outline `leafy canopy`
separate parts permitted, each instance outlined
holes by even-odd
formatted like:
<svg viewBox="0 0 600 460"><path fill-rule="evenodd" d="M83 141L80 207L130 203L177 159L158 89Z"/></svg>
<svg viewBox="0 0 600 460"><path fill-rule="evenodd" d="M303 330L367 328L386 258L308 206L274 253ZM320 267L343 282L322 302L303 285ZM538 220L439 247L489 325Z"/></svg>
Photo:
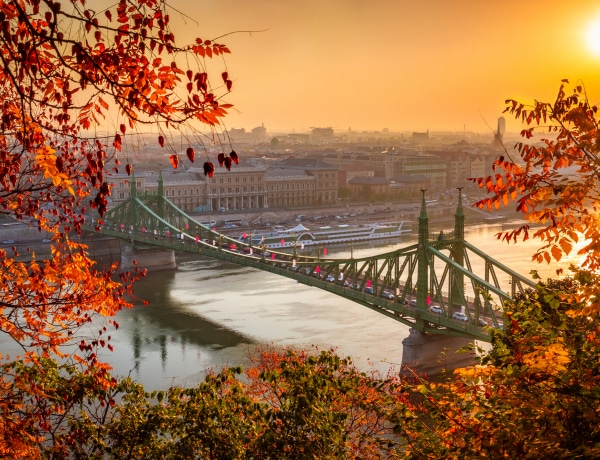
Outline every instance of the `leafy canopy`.
<svg viewBox="0 0 600 460"><path fill-rule="evenodd" d="M60 458L82 434L74 421L98 413L98 421L115 402L108 394L118 382L110 376L108 366L98 359L99 348L113 349L110 342L111 319L120 309L130 307L132 281L144 274L141 270L117 275L117 265L100 268L88 257L86 246L72 241L72 235L80 230L86 213L92 208L103 216L111 191L107 162L115 163L115 173L121 168L119 156L125 136L134 135L140 126L151 124L159 128L158 145L165 148L175 168L180 155L166 139L168 130L189 128L198 134L197 125L209 127L214 134L230 106L222 99L233 87L223 59L221 72L208 71L207 61L230 53L226 46L204 37L184 46L178 43L171 27L168 5L162 0L120 0L99 11L89 8L84 0L7 0L0 3L0 216L24 221L52 234L52 252L42 258L32 252L24 260L18 249L0 250L0 328L23 353L18 357L0 355L0 457L29 458L39 455L39 445L49 445ZM218 160L228 168L239 159L234 151ZM184 154L193 162L196 155L191 141ZM206 174L214 173L214 164L207 158L203 166ZM128 161L124 168L131 175L133 165Z"/></svg>
<svg viewBox="0 0 600 460"><path fill-rule="evenodd" d="M520 133L525 140L517 143L515 147L518 158L508 151L493 163L494 174L486 177L470 179L488 192L489 196L477 203L478 207L492 210L515 201L517 211L523 213L528 223L498 236L508 241L515 241L520 237L527 239L531 235L544 243L532 258L538 262L557 261L574 250L583 257L582 266L594 271L600 268L600 227L599 223L600 199L599 188L600 162L600 133L598 128L597 107L590 104L584 86L576 85L569 94L567 89L568 80L562 80L556 99L552 102L536 101L530 106L509 98L505 112L513 115L527 126Z"/></svg>

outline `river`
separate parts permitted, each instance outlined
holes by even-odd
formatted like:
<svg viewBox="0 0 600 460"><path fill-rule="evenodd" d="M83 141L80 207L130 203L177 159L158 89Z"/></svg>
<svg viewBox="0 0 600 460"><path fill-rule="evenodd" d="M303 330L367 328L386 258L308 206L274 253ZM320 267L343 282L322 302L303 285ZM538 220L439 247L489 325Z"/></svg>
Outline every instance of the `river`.
<svg viewBox="0 0 600 460"><path fill-rule="evenodd" d="M408 327L351 301L273 274L204 257L182 254L177 257L178 270L152 273L135 284L135 295L150 302L147 306L137 305L118 314L119 329L111 333L114 352L105 351L102 357L113 366L113 373L120 376L130 375L150 390L176 385L193 385L203 378L207 370L229 365L245 364L257 348L270 345L325 349L333 348L342 356L351 356L361 370L376 369L384 374L391 369L398 369L402 360L402 341L409 333ZM516 224L507 222L467 226L465 230L466 239L484 252L527 277L532 268L538 269L543 278L555 276L555 266L535 266L530 259L539 242L530 241L513 245L497 241L494 235ZM355 247L353 251L355 258L384 252L416 242L416 229L395 245ZM331 246L327 256L347 258L351 256L348 248Z"/></svg>

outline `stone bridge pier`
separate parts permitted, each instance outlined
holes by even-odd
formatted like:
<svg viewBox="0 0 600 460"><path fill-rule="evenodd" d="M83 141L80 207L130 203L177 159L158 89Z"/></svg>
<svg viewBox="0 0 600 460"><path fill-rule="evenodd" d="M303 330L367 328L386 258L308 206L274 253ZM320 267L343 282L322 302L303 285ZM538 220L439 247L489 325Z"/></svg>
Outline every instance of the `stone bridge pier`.
<svg viewBox="0 0 600 460"><path fill-rule="evenodd" d="M458 352L458 350L471 344L478 345L474 339L427 333L426 334L411 327L409 335L402 341L403 347L401 375L406 376L412 375L410 369L412 369L419 374L425 374L432 376L438 374L444 370L451 371L458 368L477 364L475 352Z"/></svg>
<svg viewBox="0 0 600 460"><path fill-rule="evenodd" d="M137 267L140 269L147 269L148 271L171 270L176 269L175 251L170 249L145 247L134 247L126 245L121 254L120 271L132 270Z"/></svg>

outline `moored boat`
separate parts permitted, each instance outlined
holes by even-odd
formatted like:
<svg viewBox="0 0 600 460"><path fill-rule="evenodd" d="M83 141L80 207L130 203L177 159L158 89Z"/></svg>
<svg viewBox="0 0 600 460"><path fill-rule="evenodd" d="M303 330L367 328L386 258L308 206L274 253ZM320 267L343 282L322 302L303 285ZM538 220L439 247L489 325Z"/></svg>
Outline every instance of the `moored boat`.
<svg viewBox="0 0 600 460"><path fill-rule="evenodd" d="M348 224L319 227L313 231L301 224L289 229L281 229L271 232L256 234L244 234L239 237L239 241L256 246L274 249L299 248L310 246L338 244L369 241L380 239L392 239L411 232L410 228L406 226L406 222L402 221L398 223L353 225Z"/></svg>

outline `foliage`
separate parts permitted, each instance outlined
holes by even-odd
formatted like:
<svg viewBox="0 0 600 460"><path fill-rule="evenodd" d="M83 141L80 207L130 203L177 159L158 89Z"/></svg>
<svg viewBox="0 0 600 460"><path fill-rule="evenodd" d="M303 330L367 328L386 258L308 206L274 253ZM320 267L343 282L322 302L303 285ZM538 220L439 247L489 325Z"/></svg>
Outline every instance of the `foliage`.
<svg viewBox="0 0 600 460"><path fill-rule="evenodd" d="M82 419L77 429L84 435L75 447L76 458L199 458L222 459L253 458L260 459L397 458L401 455L402 439L394 432L389 417L393 412L391 408L410 405L396 376L383 379L377 375L367 375L356 370L349 359L340 359L332 350L313 355L302 352L270 350L260 354L253 366L240 379L241 368L227 369L217 374L211 374L195 388L175 388L147 395L140 385L126 379L114 390L121 392L121 403L116 406L111 418L102 423L92 419Z"/></svg>
<svg viewBox="0 0 600 460"><path fill-rule="evenodd" d="M90 187L97 191L88 206L104 213L111 186L105 175L104 166L110 158L120 164L118 156L124 137L140 124L152 124L159 127L158 144L171 152L171 162L175 168L179 162L179 155L165 136L165 129L187 126L193 120L215 128L230 106L220 101L221 95L231 91L232 83L226 70L219 77L220 84L213 88L204 60L229 53L229 49L222 44L198 38L191 45L179 46L170 27L170 17L162 0L120 0L117 4L99 12L87 8L83 0L65 2L48 0L11 1L0 4L0 55L3 65L0 71L0 93L2 97L2 120L0 126L0 205L14 217L36 217L46 209L50 209L56 218L78 228L81 222L70 210L79 205ZM115 108L118 112L113 133L90 135ZM185 153L192 162L196 153L190 145ZM237 162L237 154L233 152L227 159ZM207 161L203 169L210 170L212 163ZM129 162L124 169L130 174L132 166Z"/></svg>
<svg viewBox="0 0 600 460"><path fill-rule="evenodd" d="M161 0L121 0L100 12L89 8L84 0L9 0L0 2L0 88L2 115L0 122L0 214L52 232L52 253L44 259L28 254L31 261L23 262L16 247L9 251L0 250L0 328L23 352L21 357L0 355L3 367L0 376L0 456L35 458L43 446L59 456L81 441L81 432L72 427L115 402L108 395L117 382L110 377L108 366L98 359L99 348L112 350L109 329L117 324L103 319L130 305L132 281L145 272L121 273L117 279L116 266L99 269L88 257L86 246L72 241L91 208L103 215L111 192L109 173L119 172L121 147L127 136L133 136L140 125L151 124L159 128L158 145L166 149L174 168L179 164L179 154L168 140L168 130L189 128L198 133L192 122L211 128L214 134L230 105L221 100L233 87L226 68L210 79L206 61L230 53L226 45L199 38L189 45L178 45L171 27L167 4ZM229 169L239 159L234 151L218 160ZM196 155L191 141L184 154L192 163ZM207 158L204 164L205 174L212 174L215 165ZM128 160L123 170L130 175L134 167ZM107 172L108 161L116 168ZM117 120L104 126L107 119Z"/></svg>
<svg viewBox="0 0 600 460"><path fill-rule="evenodd" d="M412 458L597 458L600 453L600 366L599 318L576 314L583 309L583 304L567 305L563 299L578 288L576 280L565 279L561 281L549 281L524 294L514 304L508 304L506 314L510 320L503 331L495 331L493 338L493 350L484 361L484 365L457 371L455 380L438 384L423 382L419 389L430 418L429 427L410 440L407 450Z"/></svg>
<svg viewBox="0 0 600 460"><path fill-rule="evenodd" d="M489 177L470 179L491 195L475 204L481 208L497 209L502 205L508 206L511 201L516 202L516 209L527 217L528 223L498 236L508 241L516 241L520 237L527 239L533 230L532 236L541 240L543 245L534 256L536 262L559 260L581 243L578 253L584 257L583 266L595 271L600 265L600 227L598 219L600 196L598 187L600 171L599 157L600 151L597 108L589 103L584 87L580 85L575 86L571 94L566 93L567 80L563 80L554 102L535 101L531 107L509 98L505 111L513 115L528 126L520 132L525 141L516 144L515 149L521 158L515 160L508 151L494 162L494 174ZM536 134L547 130L546 136L538 140Z"/></svg>

